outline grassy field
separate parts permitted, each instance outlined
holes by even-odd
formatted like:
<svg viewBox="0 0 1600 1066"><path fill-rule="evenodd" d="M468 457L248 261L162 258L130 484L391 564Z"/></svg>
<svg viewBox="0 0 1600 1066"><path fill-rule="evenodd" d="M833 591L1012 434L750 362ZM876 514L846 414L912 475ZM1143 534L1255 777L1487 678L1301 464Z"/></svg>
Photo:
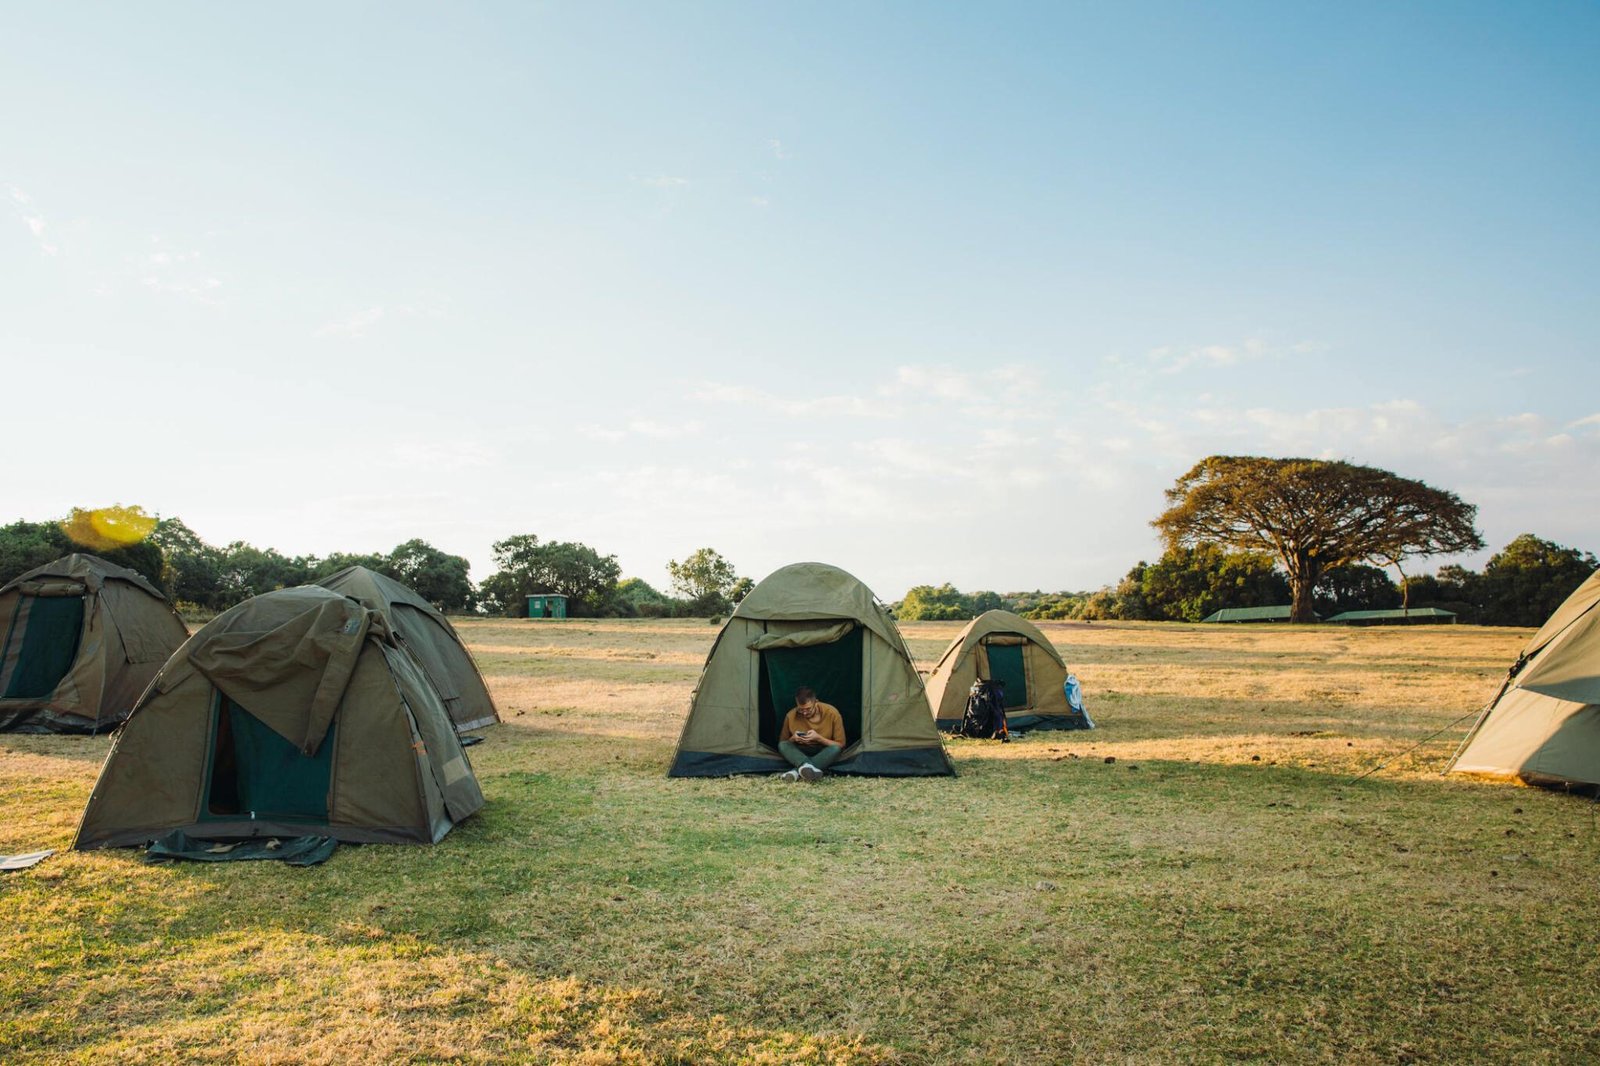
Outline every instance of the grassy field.
<svg viewBox="0 0 1600 1066"><path fill-rule="evenodd" d="M1437 776L1460 728L1356 784L1350 779L1487 700L1527 632L1464 627L1374 630L1065 623L1045 626L1083 682L1099 731L952 744L958 779L827 780L811 787L760 779L670 781L663 776L713 628L702 622L480 622L462 625L506 718L471 753L489 805L436 847L347 847L321 868L146 866L136 852L60 853L33 870L0 875L0 1062L976 1062L1584 1062L1600 1060L1596 804L1578 797ZM99 739L0 738L0 854L67 845L109 742ZM959 625L907 625L913 652L928 666Z"/></svg>

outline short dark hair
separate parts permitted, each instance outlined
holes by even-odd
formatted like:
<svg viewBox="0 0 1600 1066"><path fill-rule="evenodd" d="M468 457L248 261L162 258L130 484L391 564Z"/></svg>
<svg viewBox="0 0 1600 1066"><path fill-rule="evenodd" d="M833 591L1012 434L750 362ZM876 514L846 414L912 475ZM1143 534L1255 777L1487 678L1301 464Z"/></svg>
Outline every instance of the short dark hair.
<svg viewBox="0 0 1600 1066"><path fill-rule="evenodd" d="M795 692L795 699L796 703L803 703L809 700L815 699L816 695L815 690L809 686L799 686Z"/></svg>

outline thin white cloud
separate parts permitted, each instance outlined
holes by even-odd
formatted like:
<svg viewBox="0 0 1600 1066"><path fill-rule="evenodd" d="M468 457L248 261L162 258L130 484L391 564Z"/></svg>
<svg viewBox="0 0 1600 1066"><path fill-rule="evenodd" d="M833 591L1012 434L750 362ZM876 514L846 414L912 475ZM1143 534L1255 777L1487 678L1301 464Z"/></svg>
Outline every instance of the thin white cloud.
<svg viewBox="0 0 1600 1066"><path fill-rule="evenodd" d="M313 335L319 337L339 337L356 340L365 339L382 323L393 319L439 321L448 317L445 308L437 298L424 296L409 301L372 304L329 321L314 330Z"/></svg>
<svg viewBox="0 0 1600 1066"><path fill-rule="evenodd" d="M704 430L704 424L700 420L667 421L650 418L637 417L628 420L622 427L600 425L591 423L579 427L578 432L589 439L611 443L615 443L634 437L656 440L675 440L699 436Z"/></svg>
<svg viewBox="0 0 1600 1066"><path fill-rule="evenodd" d="M767 149L774 158L780 160L785 160L789 158L788 153L782 141L777 138L769 138L766 145Z"/></svg>
<svg viewBox="0 0 1600 1066"><path fill-rule="evenodd" d="M680 176L666 175L658 175L634 179L637 183L649 187L664 190L681 190L689 187L690 181L686 178Z"/></svg>
<svg viewBox="0 0 1600 1066"><path fill-rule="evenodd" d="M1260 336L1254 336L1237 343L1213 343L1194 346L1161 346L1147 352L1147 362L1163 374L1175 375L1197 367L1212 371L1231 368L1255 361L1312 355L1324 350L1324 346L1314 342L1304 341L1281 345L1275 344ZM1118 357L1112 357L1107 362L1122 363Z"/></svg>
<svg viewBox="0 0 1600 1066"><path fill-rule="evenodd" d="M1039 368L1023 364L986 366L976 374L941 366L903 365L897 368L893 379L877 390L880 396L914 401L924 411L930 404L960 409L970 417L982 419L991 424L1050 420L1056 417L1064 395L1047 384L1047 378Z"/></svg>
<svg viewBox="0 0 1600 1066"><path fill-rule="evenodd" d="M42 214L34 207L32 199L23 189L11 184L2 185L14 214L28 230L40 251L47 256L56 256L59 248L47 237L47 224Z"/></svg>
<svg viewBox="0 0 1600 1066"><path fill-rule="evenodd" d="M343 337L349 339L364 339L372 328L384 319L387 313L383 305L373 305L324 324L315 331L317 337Z"/></svg>
<svg viewBox="0 0 1600 1066"><path fill-rule="evenodd" d="M498 450L485 443L469 440L449 441L431 440L426 443L399 443L388 449L389 466L422 472L443 473L456 473L467 470L493 467L501 457Z"/></svg>
<svg viewBox="0 0 1600 1066"><path fill-rule="evenodd" d="M972 397L977 390L972 377L964 373L940 367L901 366L897 368L894 381L882 390L889 394L900 392L928 394L945 399L962 399Z"/></svg>
<svg viewBox="0 0 1600 1066"><path fill-rule="evenodd" d="M679 422L666 422L650 419L633 419L628 424L628 430L637 435L659 439L672 439L698 435L704 428L701 422L694 420Z"/></svg>
<svg viewBox="0 0 1600 1066"><path fill-rule="evenodd" d="M713 404L743 407L759 411L790 416L822 416L826 415L849 416L886 416L891 413L889 408L860 396L845 394L839 394L798 399L780 397L752 387L719 383L705 383L689 392L689 399Z"/></svg>
<svg viewBox="0 0 1600 1066"><path fill-rule="evenodd" d="M209 305L217 305L225 282L209 268L200 265L204 257L200 249L173 247L160 233L149 236L150 250L125 254L123 260L138 279L139 284L149 291Z"/></svg>
<svg viewBox="0 0 1600 1066"><path fill-rule="evenodd" d="M222 286L221 280L215 277L205 277L182 280L168 280L155 275L146 275L140 279L142 285L152 291L210 304L216 302L215 295Z"/></svg>

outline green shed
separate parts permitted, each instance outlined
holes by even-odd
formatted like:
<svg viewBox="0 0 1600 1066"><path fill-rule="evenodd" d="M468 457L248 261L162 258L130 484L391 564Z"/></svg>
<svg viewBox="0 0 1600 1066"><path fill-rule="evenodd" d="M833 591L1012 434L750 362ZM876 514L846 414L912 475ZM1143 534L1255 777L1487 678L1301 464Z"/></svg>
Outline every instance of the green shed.
<svg viewBox="0 0 1600 1066"><path fill-rule="evenodd" d="M1231 608L1219 610L1201 620L1207 623L1237 623L1286 622L1290 620L1292 609L1290 605L1244 608Z"/></svg>
<svg viewBox="0 0 1600 1066"><path fill-rule="evenodd" d="M567 596L559 594L537 594L527 596L527 617L531 619L565 619L567 615Z"/></svg>
<svg viewBox="0 0 1600 1066"><path fill-rule="evenodd" d="M1350 611L1334 615L1327 620L1331 623L1358 625L1429 624L1454 624L1458 616L1453 612L1439 608L1427 607L1421 608Z"/></svg>

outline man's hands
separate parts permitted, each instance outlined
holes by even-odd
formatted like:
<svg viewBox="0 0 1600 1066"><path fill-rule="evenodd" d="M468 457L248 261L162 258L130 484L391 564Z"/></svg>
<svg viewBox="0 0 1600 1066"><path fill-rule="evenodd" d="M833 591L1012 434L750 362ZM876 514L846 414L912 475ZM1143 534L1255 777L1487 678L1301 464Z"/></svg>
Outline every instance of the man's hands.
<svg viewBox="0 0 1600 1066"><path fill-rule="evenodd" d="M840 746L839 742L819 735L815 730L805 730L803 731L795 731L792 735L795 741L808 744L818 743L830 746Z"/></svg>

